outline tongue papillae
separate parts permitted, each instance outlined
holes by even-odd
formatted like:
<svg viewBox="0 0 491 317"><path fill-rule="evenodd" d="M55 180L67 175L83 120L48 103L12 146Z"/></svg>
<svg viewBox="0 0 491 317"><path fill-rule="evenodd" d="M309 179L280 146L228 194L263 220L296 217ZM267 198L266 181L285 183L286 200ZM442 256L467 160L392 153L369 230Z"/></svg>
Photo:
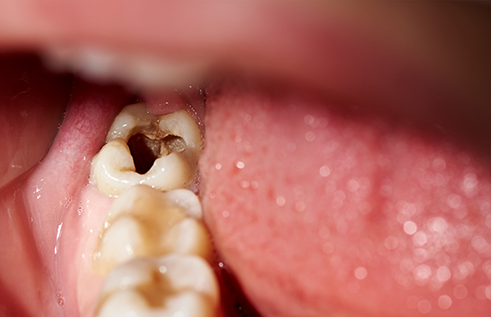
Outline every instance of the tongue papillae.
<svg viewBox="0 0 491 317"><path fill-rule="evenodd" d="M220 254L235 272L247 295L264 316L422 316L488 316L491 310L491 185L487 164L441 136L409 128L400 123L394 123L338 109L329 104L283 92L277 93L253 88L247 85L226 84L219 88L211 89L207 97L206 148L200 165L203 177L202 193L206 219Z"/></svg>

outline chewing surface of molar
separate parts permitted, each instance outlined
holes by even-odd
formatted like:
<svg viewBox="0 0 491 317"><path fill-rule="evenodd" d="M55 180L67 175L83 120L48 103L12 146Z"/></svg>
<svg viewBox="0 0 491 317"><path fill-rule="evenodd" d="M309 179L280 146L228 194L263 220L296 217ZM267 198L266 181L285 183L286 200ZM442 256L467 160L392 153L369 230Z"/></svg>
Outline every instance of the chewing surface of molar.
<svg viewBox="0 0 491 317"><path fill-rule="evenodd" d="M93 268L95 272L105 275L115 266L136 257L156 257L171 253L188 254L193 254L209 260L212 252L211 242L207 232L201 220L201 205L196 195L189 190L183 189L163 193L144 185L136 185L121 194L112 204L109 211L99 237L98 243L93 256Z"/></svg>
<svg viewBox="0 0 491 317"><path fill-rule="evenodd" d="M197 256L173 254L159 258L146 258L133 260L115 268L109 275L103 288L96 312L97 317L108 317L129 316L128 312L132 312L134 316L156 316L211 317L216 315L218 304L219 294L218 283L211 268L207 262Z"/></svg>
<svg viewBox="0 0 491 317"><path fill-rule="evenodd" d="M109 196L117 196L124 190L134 185L144 184L163 191L188 187L197 175L198 161L202 148L202 139L199 127L193 118L184 110L161 116L156 116L147 112L145 104L141 103L126 106L115 119L109 131L106 139L107 143L93 159L91 169L91 182L97 187L99 191ZM128 143L133 136L140 136L147 150L155 159L150 169L143 174L137 172L134 159L139 153L132 153Z"/></svg>

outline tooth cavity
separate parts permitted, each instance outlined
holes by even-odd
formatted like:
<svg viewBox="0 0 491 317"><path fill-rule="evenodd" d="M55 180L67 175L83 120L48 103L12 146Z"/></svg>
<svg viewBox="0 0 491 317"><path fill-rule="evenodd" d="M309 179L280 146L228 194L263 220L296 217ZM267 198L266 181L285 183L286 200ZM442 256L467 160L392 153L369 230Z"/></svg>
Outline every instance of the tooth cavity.
<svg viewBox="0 0 491 317"><path fill-rule="evenodd" d="M106 317L129 316L130 311L135 316L168 316L211 317L216 315L219 293L217 282L213 272L207 262L196 256L174 254L156 259L137 259L117 267L109 274L101 295L97 313L97 317Z"/></svg>
<svg viewBox="0 0 491 317"><path fill-rule="evenodd" d="M203 224L200 220L202 212L200 203L196 195L188 190L182 189L163 193L144 185L138 185L130 188L115 199L110 209L99 237L99 241L93 256L93 268L95 272L104 275L117 265L134 258L141 257L156 257L171 253L199 255L205 259L211 259L211 243L207 232Z"/></svg>
<svg viewBox="0 0 491 317"><path fill-rule="evenodd" d="M197 174L198 161L202 147L202 140L199 127L192 117L184 110L161 116L156 116L148 113L145 104L141 103L126 106L115 119L106 138L107 143L93 159L91 171L91 182L103 193L110 196L116 196L129 187L139 184L144 184L162 191L188 187Z"/></svg>

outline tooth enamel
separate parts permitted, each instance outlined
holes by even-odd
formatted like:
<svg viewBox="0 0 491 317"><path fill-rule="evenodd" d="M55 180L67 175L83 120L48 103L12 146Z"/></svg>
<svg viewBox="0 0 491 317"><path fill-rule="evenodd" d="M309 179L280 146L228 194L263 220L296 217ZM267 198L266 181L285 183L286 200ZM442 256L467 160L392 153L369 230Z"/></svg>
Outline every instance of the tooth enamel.
<svg viewBox="0 0 491 317"><path fill-rule="evenodd" d="M126 106L115 120L106 138L107 143L93 159L91 170L91 182L103 193L110 196L116 196L129 187L139 184L144 184L163 191L167 191L178 188L186 188L196 176L199 156L202 148L201 134L197 123L184 110L158 117L148 113L143 103ZM127 143L132 136L140 133L150 140L156 140L160 148L159 155L150 170L143 175L136 172L134 161ZM183 141L178 141L163 143L167 136L181 137Z"/></svg>
<svg viewBox="0 0 491 317"><path fill-rule="evenodd" d="M201 151L202 145L200 132L199 128L193 118L192 118L184 111L179 111L160 117L159 126L162 131L168 134L181 136L186 141L186 150L182 153L187 159L190 165L197 164L197 160Z"/></svg>
<svg viewBox="0 0 491 317"><path fill-rule="evenodd" d="M140 227L137 221L130 217L123 217L112 225L111 230L107 230L100 247L100 254L103 254L105 259L111 259L111 265L113 266L125 262L140 254L136 253L144 247L144 240L139 232L140 231ZM118 240L117 244L110 242Z"/></svg>
<svg viewBox="0 0 491 317"><path fill-rule="evenodd" d="M154 316L211 317L216 315L219 295L218 285L211 267L201 258L194 256L173 254L160 258L154 258L136 259L115 268L109 275L103 288L97 314L98 317L137 316Z"/></svg>
<svg viewBox="0 0 491 317"><path fill-rule="evenodd" d="M207 63L201 61L183 60L166 60L159 56L155 56L134 52L119 52L99 47L53 47L44 51L46 64L55 70L69 70L80 73L92 79L105 82L112 81L118 81L135 88L146 87L158 88L182 86L200 82L207 68Z"/></svg>
<svg viewBox="0 0 491 317"><path fill-rule="evenodd" d="M107 142L119 138L124 140L127 142L132 135L139 132L151 133L157 131L157 123L158 117L149 113L143 103L139 103L126 106L118 115L113 122L106 139Z"/></svg>
<svg viewBox="0 0 491 317"><path fill-rule="evenodd" d="M211 248L207 232L202 223L192 218L187 218L171 228L162 242L162 248L168 250L173 250L173 252L181 254L194 254L210 260Z"/></svg>
<svg viewBox="0 0 491 317"><path fill-rule="evenodd" d="M180 206L183 208L188 216L198 219L202 219L202 210L200 202L197 196L189 190L185 189L177 189L165 193L165 196L168 201Z"/></svg>
<svg viewBox="0 0 491 317"><path fill-rule="evenodd" d="M211 243L204 225L199 219L202 213L200 203L196 195L190 191L183 189L163 193L144 185L138 185L130 188L115 199L109 211L103 228L100 234L98 244L93 257L93 268L95 272L105 275L115 266L135 257L155 257L171 253L188 254L194 254L207 259L211 259Z"/></svg>

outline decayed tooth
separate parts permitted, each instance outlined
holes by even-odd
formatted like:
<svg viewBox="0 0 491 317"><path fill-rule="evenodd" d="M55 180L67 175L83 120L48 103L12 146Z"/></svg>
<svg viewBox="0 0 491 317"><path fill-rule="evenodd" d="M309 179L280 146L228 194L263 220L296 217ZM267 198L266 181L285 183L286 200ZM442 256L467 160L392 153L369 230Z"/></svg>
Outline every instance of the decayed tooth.
<svg viewBox="0 0 491 317"><path fill-rule="evenodd" d="M106 142L119 138L127 142L131 136L139 132L150 135L155 134L157 130L157 124L158 117L149 113L146 108L145 104L141 103L128 105L120 112L113 122L106 138Z"/></svg>
<svg viewBox="0 0 491 317"><path fill-rule="evenodd" d="M185 111L181 110L161 117L159 121L159 126L162 132L169 135L175 135L180 136L185 140L186 148L182 153L186 158L190 165L197 165L199 157L202 147L202 143L200 131L194 119Z"/></svg>
<svg viewBox="0 0 491 317"><path fill-rule="evenodd" d="M195 176L196 168L192 168L180 153L172 153L168 156L157 159L151 169L143 175L136 173L134 163L128 145L121 139L115 139L106 144L94 158L92 162L91 175L91 182L96 185L100 192L110 196L118 196L123 191L137 184L144 184L163 191L187 187L190 182Z"/></svg>
<svg viewBox="0 0 491 317"><path fill-rule="evenodd" d="M109 274L101 294L96 316L105 317L131 316L161 316L202 317L215 316L217 311L219 294L218 285L212 270L206 261L196 256L172 254L161 258L147 258L134 260L117 267Z"/></svg>
<svg viewBox="0 0 491 317"><path fill-rule="evenodd" d="M210 260L212 247L208 234L201 220L201 206L199 200L195 194L188 190L182 189L163 193L144 185L136 185L127 190L114 200L100 234L98 243L93 256L93 268L95 272L104 275L117 265L134 258L141 257L156 257L171 253L193 254Z"/></svg>
<svg viewBox="0 0 491 317"><path fill-rule="evenodd" d="M145 104L140 103L125 107L115 120L109 131L106 139L107 143L93 159L91 170L91 182L103 193L110 196L116 196L129 187L139 184L144 184L163 191L188 187L197 174L198 162L202 147L202 140L199 128L194 119L184 110L161 116L156 116L148 113ZM150 170L143 174L137 173L132 154L127 143L133 135L141 135L146 141L146 145L156 158Z"/></svg>

